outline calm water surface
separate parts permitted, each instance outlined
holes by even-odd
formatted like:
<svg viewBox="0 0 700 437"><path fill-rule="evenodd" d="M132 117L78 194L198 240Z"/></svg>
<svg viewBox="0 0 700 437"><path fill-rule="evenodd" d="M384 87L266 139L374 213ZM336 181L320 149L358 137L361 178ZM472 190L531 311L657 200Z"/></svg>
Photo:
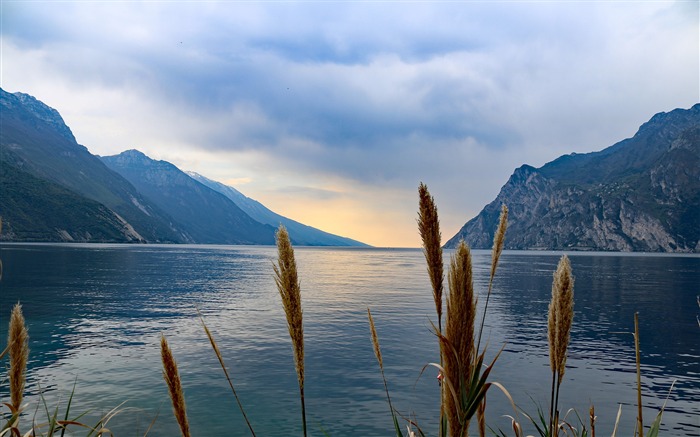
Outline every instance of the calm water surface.
<svg viewBox="0 0 700 437"><path fill-rule="evenodd" d="M142 435L156 417L150 436L178 435L160 370L159 337L165 333L179 365L194 436L244 435L248 432L195 312L198 306L218 342L244 405L258 436L300 435L298 390L286 323L272 275L273 247L210 246L37 245L2 245L0 254L5 269L0 288L0 338L6 338L10 306L21 300L30 331L29 410L35 411L42 391L49 405L65 404L75 382L74 412L90 411L90 421L122 403L125 409L108 426L118 435ZM392 425L367 326L367 306L373 311L393 403L402 413L412 416L435 436L439 392L433 367L420 374L426 363L438 361L436 340L429 328L435 312L422 253L418 250L297 248L296 252L302 286L306 345L306 395L310 435L390 436ZM618 406L623 405L619 435L633 434L636 408L633 314L640 312L645 423L649 424L668 395L663 424L665 436L700 436L700 331L696 295L700 293L700 257L647 255L570 254L576 282L574 326L560 404L563 412L572 406L585 415L591 402L596 406L598 434L610 436ZM538 403L547 407L550 378L546 326L552 275L561 253L517 252L503 254L487 316L488 357L504 347L492 377L506 386L520 407L534 414ZM507 430L513 410L504 395L494 389L488 399L489 424ZM490 252L474 252L475 286L483 296L486 291ZM0 394L6 400L7 386L3 379Z"/></svg>

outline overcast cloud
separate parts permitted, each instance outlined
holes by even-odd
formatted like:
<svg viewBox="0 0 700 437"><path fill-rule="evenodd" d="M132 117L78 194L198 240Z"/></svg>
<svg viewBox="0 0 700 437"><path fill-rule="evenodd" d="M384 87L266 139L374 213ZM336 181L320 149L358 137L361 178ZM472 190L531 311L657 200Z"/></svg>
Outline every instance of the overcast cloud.
<svg viewBox="0 0 700 437"><path fill-rule="evenodd" d="M362 2L202 2L2 2L2 88L29 93L60 111L80 142L95 154L109 155L133 148L220 181L247 181L235 187L280 213L318 227L378 245L418 246L415 224L418 182L425 181L438 201L446 239L493 198L515 168L525 163L538 167L565 153L597 151L629 136L655 113L700 102L698 2Z"/></svg>

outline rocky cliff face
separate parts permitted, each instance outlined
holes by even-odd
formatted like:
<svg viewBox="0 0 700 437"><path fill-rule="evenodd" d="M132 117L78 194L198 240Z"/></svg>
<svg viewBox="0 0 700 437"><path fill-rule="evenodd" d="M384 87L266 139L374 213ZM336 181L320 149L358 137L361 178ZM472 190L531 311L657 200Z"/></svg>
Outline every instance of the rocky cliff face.
<svg viewBox="0 0 700 437"><path fill-rule="evenodd" d="M690 109L658 114L642 126L634 137L620 142L600 152L566 155L538 169L528 166L518 168L502 189L497 198L447 242L446 247L454 247L462 238L474 248L487 248L491 246L501 204L506 204L510 211L505 247L511 249L590 250L667 252L700 252L700 103Z"/></svg>
<svg viewBox="0 0 700 437"><path fill-rule="evenodd" d="M75 138L71 130L65 123L58 111L48 106L30 95L20 92L16 92L14 95L24 108L38 119L50 126L70 141L75 142Z"/></svg>

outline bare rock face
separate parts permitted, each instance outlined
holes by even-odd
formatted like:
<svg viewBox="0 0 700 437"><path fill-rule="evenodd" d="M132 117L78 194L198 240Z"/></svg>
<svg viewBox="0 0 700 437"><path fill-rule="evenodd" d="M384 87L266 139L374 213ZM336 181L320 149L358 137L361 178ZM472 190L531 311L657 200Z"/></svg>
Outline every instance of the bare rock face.
<svg viewBox="0 0 700 437"><path fill-rule="evenodd" d="M455 247L462 238L474 248L491 248L501 203L510 209L505 245L509 249L635 251L658 252L700 252L700 103L687 110L677 109L668 113L657 114L640 128L636 135L599 152L565 155L538 169L525 165L515 171L496 198L445 244L447 248Z"/></svg>

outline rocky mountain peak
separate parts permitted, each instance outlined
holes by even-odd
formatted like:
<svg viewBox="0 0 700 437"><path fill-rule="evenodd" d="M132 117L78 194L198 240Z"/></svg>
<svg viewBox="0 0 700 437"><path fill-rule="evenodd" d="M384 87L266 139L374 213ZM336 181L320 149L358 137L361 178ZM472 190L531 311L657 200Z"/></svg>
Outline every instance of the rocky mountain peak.
<svg viewBox="0 0 700 437"><path fill-rule="evenodd" d="M13 96L16 104L21 105L25 110L53 128L72 142L76 142L74 135L61 116L58 111L50 107L29 94L18 92L11 94L3 91L2 95L3 105L7 106L10 105Z"/></svg>
<svg viewBox="0 0 700 437"><path fill-rule="evenodd" d="M104 162L109 162L112 166L143 170L158 171L165 171L169 172L182 173L179 169L169 162L160 160L154 160L140 151L135 149L129 149L117 155L101 157Z"/></svg>
<svg viewBox="0 0 700 437"><path fill-rule="evenodd" d="M510 249L644 251L657 252L698 252L700 248L700 103L690 108L658 113L642 125L634 136L598 152L564 155L538 169L525 165L515 170L494 201L485 207L478 216L467 222L457 234L445 244L454 248L461 238L475 248L490 248L500 205L506 204L510 211L505 246Z"/></svg>

